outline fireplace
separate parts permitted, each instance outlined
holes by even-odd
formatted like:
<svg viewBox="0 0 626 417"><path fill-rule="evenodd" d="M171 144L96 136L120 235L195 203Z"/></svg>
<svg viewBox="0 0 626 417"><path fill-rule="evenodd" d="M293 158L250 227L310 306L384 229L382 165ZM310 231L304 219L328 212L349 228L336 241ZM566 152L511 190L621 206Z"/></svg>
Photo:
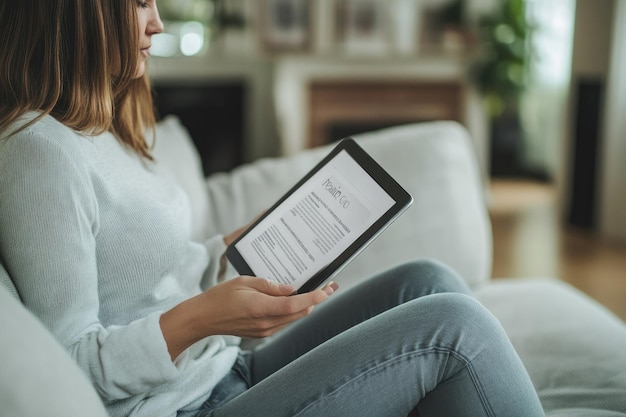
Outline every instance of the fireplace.
<svg viewBox="0 0 626 417"><path fill-rule="evenodd" d="M325 80L323 81L312 81L309 85L309 131L308 146L313 147L329 143L347 136L402 124L439 120L448 120L463 121L464 90L461 84L453 81L422 82L404 81L372 81Z"/></svg>

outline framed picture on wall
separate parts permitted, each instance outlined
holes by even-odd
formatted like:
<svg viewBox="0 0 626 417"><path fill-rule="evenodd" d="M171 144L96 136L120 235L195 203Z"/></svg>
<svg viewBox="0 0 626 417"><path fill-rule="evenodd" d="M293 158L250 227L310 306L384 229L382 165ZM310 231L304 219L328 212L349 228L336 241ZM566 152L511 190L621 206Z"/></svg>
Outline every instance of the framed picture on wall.
<svg viewBox="0 0 626 417"><path fill-rule="evenodd" d="M336 14L337 18L336 29L339 44L347 53L364 54L378 54L388 52L391 43L390 20L390 8L387 2L376 0L337 0L336 5Z"/></svg>
<svg viewBox="0 0 626 417"><path fill-rule="evenodd" d="M274 52L302 52L310 49L312 37L311 32L312 28L311 21L311 9L310 0L261 0L261 36L264 49Z"/></svg>

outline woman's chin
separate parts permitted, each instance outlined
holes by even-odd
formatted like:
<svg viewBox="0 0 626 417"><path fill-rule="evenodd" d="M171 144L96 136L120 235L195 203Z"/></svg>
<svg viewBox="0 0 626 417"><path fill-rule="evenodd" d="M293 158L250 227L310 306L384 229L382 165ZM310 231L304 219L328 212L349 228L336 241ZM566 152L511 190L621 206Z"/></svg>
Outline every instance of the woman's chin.
<svg viewBox="0 0 626 417"><path fill-rule="evenodd" d="M145 60L141 60L138 65L137 68L136 72L134 76L135 79L141 78L144 74L146 70L146 65Z"/></svg>

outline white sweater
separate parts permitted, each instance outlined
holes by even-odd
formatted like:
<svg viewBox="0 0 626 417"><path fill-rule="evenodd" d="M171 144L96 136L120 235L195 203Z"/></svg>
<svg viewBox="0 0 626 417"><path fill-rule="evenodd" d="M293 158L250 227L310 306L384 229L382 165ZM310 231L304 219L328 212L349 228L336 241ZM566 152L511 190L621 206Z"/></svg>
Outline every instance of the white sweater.
<svg viewBox="0 0 626 417"><path fill-rule="evenodd" d="M229 371L239 351L238 338L215 336L198 342L172 363L159 325L160 314L215 283L220 257L225 249L222 235L201 244L190 241L190 211L186 196L180 188L154 173L154 165L127 149L108 133L95 137L84 136L64 126L51 117L46 117L31 127L5 140L6 132L0 132L0 256L25 305L41 319L89 377L112 416L175 416L177 410L196 407L206 399L217 382Z"/></svg>

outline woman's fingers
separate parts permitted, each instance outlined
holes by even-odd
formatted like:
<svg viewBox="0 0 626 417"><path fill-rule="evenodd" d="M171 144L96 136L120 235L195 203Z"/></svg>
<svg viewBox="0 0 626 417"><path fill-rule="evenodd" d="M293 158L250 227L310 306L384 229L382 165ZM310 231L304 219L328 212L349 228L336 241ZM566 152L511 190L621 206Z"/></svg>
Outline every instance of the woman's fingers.
<svg viewBox="0 0 626 417"><path fill-rule="evenodd" d="M269 336L279 331L291 323L307 316L313 310L313 306L309 308L291 315L284 316L266 317L259 319L256 325L256 333L250 337L255 337L260 338Z"/></svg>
<svg viewBox="0 0 626 417"><path fill-rule="evenodd" d="M335 290L337 284L326 286L324 288L301 294L291 295L287 297L275 297L279 294L264 293L271 296L266 299L267 303L264 307L263 313L268 316L288 316L293 315L311 308L327 299ZM278 284L267 284L270 286Z"/></svg>
<svg viewBox="0 0 626 417"><path fill-rule="evenodd" d="M332 282L328 284L321 289L315 290L307 293L292 295L294 291L293 287L270 280L252 277L244 277L245 281L244 284L251 288L271 297L289 297L282 299L275 299L267 300L270 304L268 305L269 309L265 312L270 315L290 315L310 307L318 304L334 293L338 287L337 283Z"/></svg>
<svg viewBox="0 0 626 417"><path fill-rule="evenodd" d="M278 283L272 280L254 277L243 277L244 284L249 287L254 289L264 294L272 296L288 296L293 294L294 290L291 286L283 284Z"/></svg>
<svg viewBox="0 0 626 417"><path fill-rule="evenodd" d="M312 305L305 309L297 312L293 314L285 316L277 316L275 319L275 325L267 329L267 333L262 335L261 337L265 337L275 333L279 331L291 323L297 320L305 317L311 313L316 305ZM331 282L329 284L325 285L322 289L317 291L322 291L327 294L326 298L336 291L338 288L338 284ZM296 296L292 297L289 298L298 297Z"/></svg>

